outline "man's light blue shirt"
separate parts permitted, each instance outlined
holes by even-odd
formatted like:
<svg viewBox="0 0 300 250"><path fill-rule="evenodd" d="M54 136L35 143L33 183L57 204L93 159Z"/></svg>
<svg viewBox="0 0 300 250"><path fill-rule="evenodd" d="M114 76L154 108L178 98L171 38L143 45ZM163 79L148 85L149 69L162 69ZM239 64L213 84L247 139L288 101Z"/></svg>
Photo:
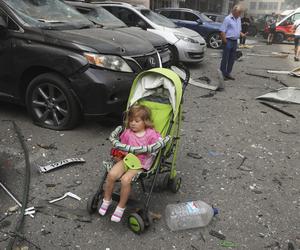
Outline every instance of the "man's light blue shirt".
<svg viewBox="0 0 300 250"><path fill-rule="evenodd" d="M236 18L231 14L227 16L226 17L221 26L220 31L225 33L227 38L235 40L239 39L241 30L241 19L240 17Z"/></svg>

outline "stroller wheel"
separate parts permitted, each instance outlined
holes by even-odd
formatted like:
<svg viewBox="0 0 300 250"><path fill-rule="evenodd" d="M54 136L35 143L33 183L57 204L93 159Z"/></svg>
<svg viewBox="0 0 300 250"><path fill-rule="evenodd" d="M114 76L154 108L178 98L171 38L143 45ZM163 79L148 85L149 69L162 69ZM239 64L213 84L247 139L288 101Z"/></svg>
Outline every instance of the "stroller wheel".
<svg viewBox="0 0 300 250"><path fill-rule="evenodd" d="M162 191L167 189L168 187L168 186L170 175L169 173L163 173L158 175L155 187L155 191Z"/></svg>
<svg viewBox="0 0 300 250"><path fill-rule="evenodd" d="M163 184L163 188L166 189L169 187L170 177L170 173L166 173L164 176Z"/></svg>
<svg viewBox="0 0 300 250"><path fill-rule="evenodd" d="M137 234L139 234L143 232L145 228L145 224L142 218L139 214L135 213L131 213L128 218L128 225L131 230L132 231Z"/></svg>
<svg viewBox="0 0 300 250"><path fill-rule="evenodd" d="M99 200L99 198L98 194L94 194L90 196L87 202L87 210L89 214L91 214L95 212L97 208Z"/></svg>
<svg viewBox="0 0 300 250"><path fill-rule="evenodd" d="M179 190L180 189L182 180L181 177L176 176L173 180L170 180L170 189L173 193L177 193Z"/></svg>

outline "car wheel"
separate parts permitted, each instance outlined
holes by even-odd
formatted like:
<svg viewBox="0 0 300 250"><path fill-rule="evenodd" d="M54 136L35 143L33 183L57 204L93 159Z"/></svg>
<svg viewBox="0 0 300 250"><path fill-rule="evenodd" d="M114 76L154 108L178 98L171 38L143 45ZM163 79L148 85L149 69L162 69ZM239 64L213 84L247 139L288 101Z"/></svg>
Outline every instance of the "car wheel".
<svg viewBox="0 0 300 250"><path fill-rule="evenodd" d="M58 75L53 73L46 73L38 76L33 79L30 83L26 91L26 103L27 109L33 120L37 125L47 128L57 130L61 130L70 129L74 127L78 122L80 117L80 113L79 106L70 90L67 86L66 80Z"/></svg>
<svg viewBox="0 0 300 250"><path fill-rule="evenodd" d="M169 48L171 52L171 58L170 62L171 60L171 65L177 65L177 64L179 60L177 48L174 46L170 46Z"/></svg>
<svg viewBox="0 0 300 250"><path fill-rule="evenodd" d="M222 40L220 34L218 33L213 33L209 35L208 40L208 45L209 47L214 49L218 49L220 48L222 44Z"/></svg>
<svg viewBox="0 0 300 250"><path fill-rule="evenodd" d="M285 35L283 33L279 32L275 34L275 41L278 43L282 43L285 39Z"/></svg>

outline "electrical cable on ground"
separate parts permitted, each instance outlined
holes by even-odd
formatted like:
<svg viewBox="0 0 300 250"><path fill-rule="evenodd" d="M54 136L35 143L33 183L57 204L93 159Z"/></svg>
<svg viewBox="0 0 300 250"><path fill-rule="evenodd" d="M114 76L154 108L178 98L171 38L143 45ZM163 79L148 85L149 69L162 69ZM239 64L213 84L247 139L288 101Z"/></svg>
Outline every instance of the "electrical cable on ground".
<svg viewBox="0 0 300 250"><path fill-rule="evenodd" d="M22 228L24 221L25 214L25 210L27 206L29 193L30 181L30 163L28 149L24 140L24 137L20 129L15 122L15 121L10 120L13 124L14 129L16 133L22 148L24 152L25 162L25 176L23 194L21 212L18 220L16 224L15 229L9 242L7 248L8 250L12 250L16 239L16 237L18 237L24 240L25 239L21 234Z"/></svg>

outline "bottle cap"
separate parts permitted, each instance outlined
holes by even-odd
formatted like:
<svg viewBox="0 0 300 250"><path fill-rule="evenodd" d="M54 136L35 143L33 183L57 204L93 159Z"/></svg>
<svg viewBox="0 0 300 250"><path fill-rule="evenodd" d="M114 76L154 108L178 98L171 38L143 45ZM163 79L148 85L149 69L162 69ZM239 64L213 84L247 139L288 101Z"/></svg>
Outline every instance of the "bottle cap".
<svg viewBox="0 0 300 250"><path fill-rule="evenodd" d="M219 214L219 210L218 209L213 207L214 216L218 214Z"/></svg>

